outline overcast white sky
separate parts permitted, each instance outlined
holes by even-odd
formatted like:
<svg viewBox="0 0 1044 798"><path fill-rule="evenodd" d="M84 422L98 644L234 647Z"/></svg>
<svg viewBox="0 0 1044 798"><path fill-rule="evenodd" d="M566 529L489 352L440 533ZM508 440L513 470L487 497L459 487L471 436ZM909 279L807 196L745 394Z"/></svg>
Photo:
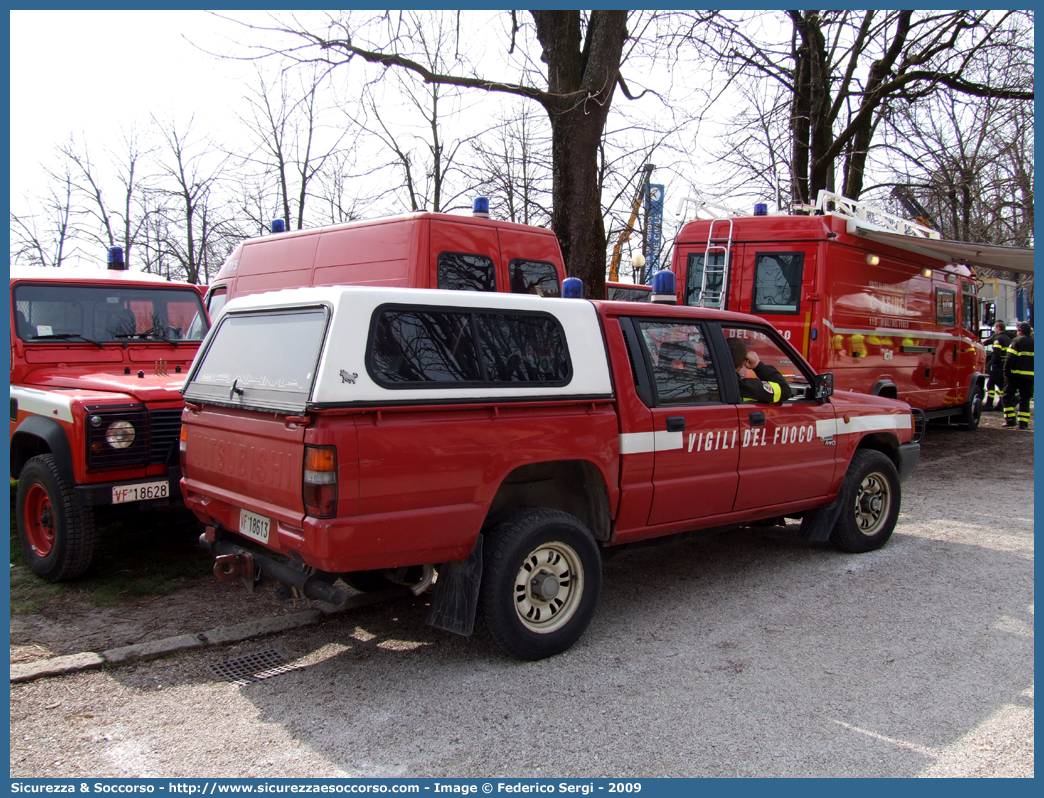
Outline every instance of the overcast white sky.
<svg viewBox="0 0 1044 798"><path fill-rule="evenodd" d="M255 74L255 64L213 57L208 52L244 54L248 36L242 27L202 11L62 11L10 11L11 82L10 105L11 132L10 197L12 211L25 207L24 196L44 194L45 169L60 163L54 150L72 136L87 143L95 160L103 162L106 148L120 149L120 129L145 128L151 116L184 124L195 113L197 130L210 133L234 149L240 142L228 139L244 130L234 114ZM668 185L664 224L665 245L672 234L679 199L692 193L657 160L661 167L655 178ZM492 100L468 96L468 103L481 102L486 109ZM703 84L689 75L683 83ZM700 132L704 137L710 126L706 121ZM688 157L701 157L694 146ZM652 100L644 101L655 112Z"/></svg>
<svg viewBox="0 0 1044 798"><path fill-rule="evenodd" d="M199 120L210 120L205 127L218 131L229 112L229 97L237 99L243 94L242 79L251 67L237 62L215 59L200 52L184 38L213 49L228 49L226 36L233 35L232 26L201 11L10 11L11 79L10 109L11 131L11 204L41 179L41 164L51 162L55 146L82 132L93 145L106 141L106 135L135 121L145 124L150 113L185 118L194 111Z"/></svg>

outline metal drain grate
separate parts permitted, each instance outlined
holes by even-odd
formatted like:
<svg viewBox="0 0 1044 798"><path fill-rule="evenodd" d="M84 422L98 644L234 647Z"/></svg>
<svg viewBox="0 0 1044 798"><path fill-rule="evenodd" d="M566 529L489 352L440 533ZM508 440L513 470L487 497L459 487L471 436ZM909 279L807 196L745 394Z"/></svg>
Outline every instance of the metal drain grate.
<svg viewBox="0 0 1044 798"><path fill-rule="evenodd" d="M287 672L297 669L298 665L288 664L282 653L274 649L268 649L211 666L210 669L220 678L234 684L244 685L256 682Z"/></svg>

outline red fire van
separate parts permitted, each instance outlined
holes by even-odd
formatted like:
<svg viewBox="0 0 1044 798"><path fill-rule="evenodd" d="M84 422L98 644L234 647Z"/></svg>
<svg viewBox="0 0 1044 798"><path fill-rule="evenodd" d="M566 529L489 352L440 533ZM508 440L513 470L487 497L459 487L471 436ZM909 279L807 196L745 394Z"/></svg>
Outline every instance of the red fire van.
<svg viewBox="0 0 1044 798"><path fill-rule="evenodd" d="M359 285L489 291L559 296L565 273L563 257L553 230L489 219L487 206L478 197L474 216L422 212L265 236L245 241L232 252L215 278L206 300L212 319L230 298L284 288L333 285Z"/></svg>

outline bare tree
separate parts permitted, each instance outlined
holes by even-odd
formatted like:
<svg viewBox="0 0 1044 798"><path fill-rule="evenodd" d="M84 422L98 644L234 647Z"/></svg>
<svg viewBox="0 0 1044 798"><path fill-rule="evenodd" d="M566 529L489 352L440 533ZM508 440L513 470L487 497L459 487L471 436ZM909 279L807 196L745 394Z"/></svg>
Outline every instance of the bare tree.
<svg viewBox="0 0 1044 798"><path fill-rule="evenodd" d="M60 267L77 252L71 239L73 215L73 180L67 164L63 173L49 173L49 191L47 196L35 201L28 199L26 204L43 206L39 213L11 213L11 257L13 262L26 261L31 265L49 267Z"/></svg>
<svg viewBox="0 0 1044 798"><path fill-rule="evenodd" d="M332 134L322 124L323 109L320 90L327 74L325 70L312 65L304 69L280 71L272 87L261 69L257 70L257 80L252 92L247 95L248 117L241 117L244 126L255 138L258 149L245 160L273 173L278 194L280 216L284 219L287 229L301 229L305 226L306 208L310 186L327 161L338 149L351 129L347 126Z"/></svg>
<svg viewBox="0 0 1044 798"><path fill-rule="evenodd" d="M1033 246L1033 110L1023 103L986 98L945 95L919 105L903 107L887 121L883 150L888 154L887 163L874 171L888 175L886 180L867 191L888 192L907 215L925 214L922 221L939 230L946 239L1018 246ZM1001 276L1008 278L1015 276L979 269L979 277ZM1018 282L1032 291L1032 280L1019 275Z"/></svg>
<svg viewBox="0 0 1044 798"><path fill-rule="evenodd" d="M698 45L709 47L734 80L767 78L780 84L790 97L787 136L790 142L791 194L793 202L811 203L821 189L836 189L835 168L843 167L842 194L858 199L863 189L868 156L882 117L897 103L921 101L936 94L950 92L973 96L1029 101L1033 100L1033 69L1032 12L1007 12L822 11L766 12L742 19L717 19L714 38ZM983 66L1001 54L1010 66L1003 74L986 74Z"/></svg>
<svg viewBox="0 0 1044 798"><path fill-rule="evenodd" d="M393 70L365 84L357 113L352 116L353 124L380 142L388 160L377 169L397 175L390 191L399 196L398 207L413 211L444 212L468 205L460 201L473 187L474 182L461 166L469 151L468 145L483 136L489 127L484 115L470 113L471 125L463 136L454 134L465 125L459 121L467 111L460 87L436 81L428 81L409 70ZM403 25L409 31L415 59L428 73L441 74L460 66L458 57L453 56L458 32L452 15L404 12Z"/></svg>
<svg viewBox="0 0 1044 798"><path fill-rule="evenodd" d="M145 188L141 183L141 162L150 155L151 149L144 149L136 129L121 133L121 149L119 153L109 151L109 164L100 167L93 162L89 147L85 142L78 144L73 139L59 147L59 152L70 164L74 191L79 197L83 213L77 228L78 237L96 241L101 250L119 245L123 250L125 263L130 266L134 247L143 231L146 222L142 201ZM118 188L116 203L109 205L105 186Z"/></svg>
<svg viewBox="0 0 1044 798"><path fill-rule="evenodd" d="M517 223L539 226L547 225L551 219L551 181L552 175L550 130L529 106L520 106L513 112L503 113L493 128L472 142L472 155L475 161L476 190L489 197L491 215Z"/></svg>
<svg viewBox="0 0 1044 798"><path fill-rule="evenodd" d="M361 176L353 174L355 166L353 152L344 150L333 154L322 171L317 176L316 200L323 213L319 218L321 224L339 224L355 220L362 216L362 209L370 205L373 199L360 193Z"/></svg>
<svg viewBox="0 0 1044 798"><path fill-rule="evenodd" d="M479 76L466 61L458 30L451 71L437 71L427 66L408 18L389 12L358 23L351 16L333 21L320 33L293 24L277 26L276 30L293 35L302 46L285 48L281 53L300 60L317 60L331 64L344 64L357 60L413 73L426 83L503 93L535 100L544 108L551 123L553 226L562 247L568 272L582 278L590 296L604 293L606 240L598 181L598 152L605 123L617 85L629 92L620 72L626 40L628 12L613 10L578 11L532 10L529 24L512 11L505 31L504 56L517 56L523 63L521 80L496 80Z"/></svg>
<svg viewBox="0 0 1044 798"><path fill-rule="evenodd" d="M194 118L181 128L174 122L165 125L155 120L166 146L160 164L162 174L155 191L163 200L160 204L167 223L156 227L169 233L163 242L165 255L174 259L178 276L190 283L209 283L209 279L223 261L223 250L228 248L221 239L228 214L217 211L222 204L219 188L229 156L216 155L217 148L205 138L198 138L193 135Z"/></svg>

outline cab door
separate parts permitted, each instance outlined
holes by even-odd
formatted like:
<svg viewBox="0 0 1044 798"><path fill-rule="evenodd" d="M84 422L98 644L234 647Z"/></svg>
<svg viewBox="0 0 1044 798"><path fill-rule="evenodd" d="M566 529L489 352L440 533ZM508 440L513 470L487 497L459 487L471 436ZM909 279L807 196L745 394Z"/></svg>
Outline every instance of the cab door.
<svg viewBox="0 0 1044 798"><path fill-rule="evenodd" d="M705 325L688 319L658 319L634 317L630 320L641 363L634 364L650 375L653 431L646 444L654 451L653 498L648 521L650 527L707 518L730 513L736 493L739 437L736 408L723 400L718 365L708 345Z"/></svg>
<svg viewBox="0 0 1044 798"><path fill-rule="evenodd" d="M734 506L736 512L777 505L828 495L833 481L836 464L836 447L832 435L835 412L830 402L820 403L810 397L815 375L806 362L771 327L754 324L730 324L722 329L726 338L738 338L743 342L747 351L757 353L760 362L777 370L789 388L790 397L778 403L746 401L740 396L737 369L731 370L729 392L738 414L739 439L738 448L738 486ZM759 378L752 371L742 376L750 379Z"/></svg>
<svg viewBox="0 0 1044 798"><path fill-rule="evenodd" d="M962 345L958 320L960 309L959 285L955 283L935 283L935 322L938 335L929 391L929 407L943 407L961 403L957 393L959 366Z"/></svg>

